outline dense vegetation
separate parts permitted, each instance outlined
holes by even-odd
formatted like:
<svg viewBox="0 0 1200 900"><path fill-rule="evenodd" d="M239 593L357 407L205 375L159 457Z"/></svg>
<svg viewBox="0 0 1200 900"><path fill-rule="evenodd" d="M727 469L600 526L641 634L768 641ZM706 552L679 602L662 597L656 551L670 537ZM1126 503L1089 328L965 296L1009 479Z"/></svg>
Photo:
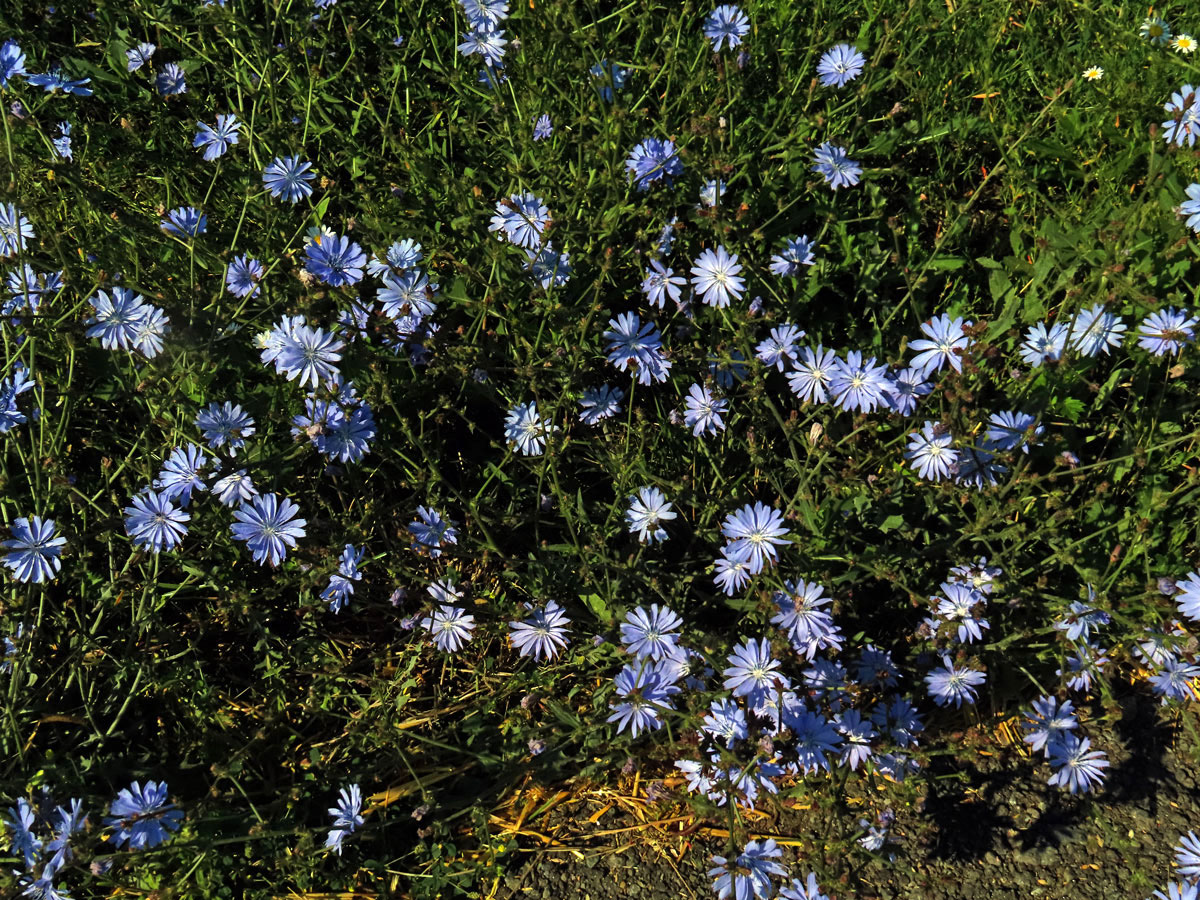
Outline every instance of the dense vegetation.
<svg viewBox="0 0 1200 900"><path fill-rule="evenodd" d="M63 4L11 0L0 15L2 314L0 505L10 536L0 622L5 641L0 781L13 848L2 875L34 897L150 892L183 897L260 897L352 889L431 896L480 891L508 867L517 838L489 836L488 810L519 783L614 782L635 768L731 831L731 863L715 886L767 896L789 883L738 811L863 780L886 787L854 853L886 842L888 791L921 775L925 749L965 725L1030 710L1024 733L1051 783L1072 794L1101 794L1105 763L1085 736L1116 691L1144 690L1187 732L1197 687L1199 402L1194 362L1200 113L1191 41L1122 6L1020 3L708 4L469 0Z"/></svg>

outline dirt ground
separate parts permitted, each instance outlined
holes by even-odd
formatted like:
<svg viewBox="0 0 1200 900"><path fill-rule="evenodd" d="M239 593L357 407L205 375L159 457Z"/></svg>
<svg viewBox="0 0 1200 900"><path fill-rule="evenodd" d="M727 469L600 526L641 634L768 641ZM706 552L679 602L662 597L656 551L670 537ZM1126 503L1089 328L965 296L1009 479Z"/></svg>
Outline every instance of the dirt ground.
<svg viewBox="0 0 1200 900"><path fill-rule="evenodd" d="M1092 721L1085 732L1112 762L1103 792L1087 798L1046 786L1049 767L997 733L952 735L943 747L932 747L923 773L881 791L853 778L840 792L830 783L814 783L807 799L787 801L744 822L750 835L775 837L795 877L816 871L822 890L836 900L953 900L1037 898L1044 900L1144 900L1171 878L1173 849L1182 833L1200 829L1200 771L1194 725L1173 719L1149 698L1132 693L1106 722ZM666 897L713 898L708 871L712 854L724 854L727 820L696 818L671 786L666 800L653 799L660 786L632 780L617 791L574 792L538 816L521 818L518 803L509 818L499 817L496 830L518 833L521 852L508 856L508 872L496 895L504 900L620 900ZM888 844L873 854L855 842L864 833L858 822L885 808L895 811Z"/></svg>

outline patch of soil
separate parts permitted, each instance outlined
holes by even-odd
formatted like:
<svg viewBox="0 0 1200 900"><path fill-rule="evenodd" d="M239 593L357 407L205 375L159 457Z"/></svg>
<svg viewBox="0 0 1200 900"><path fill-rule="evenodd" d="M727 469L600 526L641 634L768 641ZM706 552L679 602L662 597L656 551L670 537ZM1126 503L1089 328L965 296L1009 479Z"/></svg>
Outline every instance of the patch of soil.
<svg viewBox="0 0 1200 900"><path fill-rule="evenodd" d="M1173 848L1186 831L1200 829L1200 767L1195 746L1181 741L1184 730L1150 699L1136 694L1122 700L1120 717L1088 722L1084 732L1112 763L1102 792L1078 797L1045 784L1051 770L1043 759L996 735L964 751L973 734L930 748L927 765L904 784L874 785L853 777L840 792L831 782L813 783L811 796L747 814L735 832L739 838L770 836L780 842L794 878L815 870L822 890L834 900L1017 900L1105 900L1146 898L1172 878ZM521 858L507 857L509 871L496 895L503 900L625 900L650 897L713 898L708 871L711 855L726 853L727 818L701 819L678 800L650 802L645 781L624 791L580 792L534 821L520 822ZM856 842L866 829L859 825L887 807L895 813L887 844L876 853L869 853ZM651 797L662 787L650 782Z"/></svg>

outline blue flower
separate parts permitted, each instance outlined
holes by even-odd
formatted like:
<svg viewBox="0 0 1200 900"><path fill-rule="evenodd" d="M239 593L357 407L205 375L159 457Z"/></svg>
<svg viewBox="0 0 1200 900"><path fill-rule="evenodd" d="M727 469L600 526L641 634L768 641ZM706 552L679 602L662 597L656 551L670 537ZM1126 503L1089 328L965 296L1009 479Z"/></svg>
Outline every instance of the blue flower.
<svg viewBox="0 0 1200 900"><path fill-rule="evenodd" d="M945 621L950 622L958 621L957 640L961 643L971 643L982 640L983 632L990 629L990 623L981 617L981 612L987 601L983 594L967 584L955 582L948 582L941 585L943 597L929 599L937 601L936 616Z"/></svg>
<svg viewBox="0 0 1200 900"><path fill-rule="evenodd" d="M333 817L333 826L327 836L325 848L334 850L340 855L343 840L364 824L365 819L362 813L363 798L359 784L351 784L340 790L340 796L336 806L327 810L328 814Z"/></svg>
<svg viewBox="0 0 1200 900"><path fill-rule="evenodd" d="M1069 732L1064 734L1049 747L1049 759L1051 767L1056 770L1047 783L1067 789L1072 793L1085 793L1101 785L1105 776L1103 770L1110 765L1103 751L1090 751L1090 740Z"/></svg>
<svg viewBox="0 0 1200 900"><path fill-rule="evenodd" d="M1161 670L1149 678L1154 693L1162 698L1162 704L1166 705L1171 701L1191 701L1200 699L1200 666L1176 659L1169 659L1164 664Z"/></svg>
<svg viewBox="0 0 1200 900"><path fill-rule="evenodd" d="M169 233L182 237L195 237L206 232L207 226L207 216L194 207L179 207L170 211L161 223L161 227Z"/></svg>
<svg viewBox="0 0 1200 900"><path fill-rule="evenodd" d="M800 580L785 582L784 590L774 592L772 598L778 608L778 612L770 620L781 629L795 648L811 660L820 646L836 629L831 614L824 608L832 602L832 598L824 596L824 588L819 584Z"/></svg>
<svg viewBox="0 0 1200 900"><path fill-rule="evenodd" d="M167 803L167 786L165 782L159 783L148 781L143 787L135 780L129 788L121 790L111 805L109 817L104 820L104 825L114 828L113 840L117 848L126 845L132 850L153 848L165 842L179 829L183 814L172 804Z"/></svg>
<svg viewBox="0 0 1200 900"><path fill-rule="evenodd" d="M777 562L776 546L785 546L790 542L785 538L791 533L783 526L783 514L757 500L754 504L748 504L726 516L722 524L721 531L731 545L730 550L736 552L736 547L744 547L750 551L750 574L758 574L766 563L773 565Z"/></svg>
<svg viewBox="0 0 1200 900"><path fill-rule="evenodd" d="M213 484L212 493L224 506L233 507L260 494L244 469L240 469L223 477Z"/></svg>
<svg viewBox="0 0 1200 900"><path fill-rule="evenodd" d="M489 231L502 232L510 242L519 247L529 249L540 247L543 232L550 222L550 212L541 199L527 191L497 202L489 227Z"/></svg>
<svg viewBox="0 0 1200 900"><path fill-rule="evenodd" d="M21 394L33 389L34 383L28 376L28 371L24 365L18 363L14 365L12 375L0 382L0 434L5 434L13 428L27 421L27 417L19 409L17 405L17 399Z"/></svg>
<svg viewBox="0 0 1200 900"><path fill-rule="evenodd" d="M779 372L785 371L786 364L797 365L799 361L798 341L807 335L805 331L790 323L785 323L770 329L770 336L759 343L756 347L756 357L766 365L776 367Z"/></svg>
<svg viewBox="0 0 1200 900"><path fill-rule="evenodd" d="M480 55L486 67L501 66L507 42L504 37L505 31L496 29L491 25L476 27L471 31L464 34L463 41L457 48L462 56Z"/></svg>
<svg viewBox="0 0 1200 900"><path fill-rule="evenodd" d="M675 227L678 221L678 217L674 216L671 221L664 224L654 248L654 251L660 256L665 256L670 254L673 244L675 236ZM1196 186L1200 191L1200 185Z"/></svg>
<svg viewBox="0 0 1200 900"><path fill-rule="evenodd" d="M695 290L699 292L704 303L720 308L729 307L731 300L740 300L744 289L744 280L737 274L743 270L736 254L731 254L722 246L718 246L715 252L711 249L706 249L695 261L691 269L692 277L691 282Z"/></svg>
<svg viewBox="0 0 1200 900"><path fill-rule="evenodd" d="M83 803L81 799L74 798L69 801L69 809L58 805L53 814L51 823L53 838L46 846L46 853L54 855L51 861L43 867L43 877L52 875L62 863L71 860L74 855L69 843L72 835L82 831L87 823L87 815L83 810Z"/></svg>
<svg viewBox="0 0 1200 900"><path fill-rule="evenodd" d="M1027 330L1020 351L1021 359L1032 367L1042 366L1045 362L1058 361L1065 351L1069 331L1068 326L1060 322L1056 322L1047 329L1046 323L1036 323Z"/></svg>
<svg viewBox="0 0 1200 900"><path fill-rule="evenodd" d="M544 422L539 416L535 401L525 404L521 404L509 410L505 422L505 435L507 442L515 444L522 455L533 456L542 455L546 440L550 432L557 430L557 427Z"/></svg>
<svg viewBox="0 0 1200 900"><path fill-rule="evenodd" d="M27 75L25 67L26 57L15 40L8 38L0 48L0 88L7 87L10 79L19 75Z"/></svg>
<svg viewBox="0 0 1200 900"><path fill-rule="evenodd" d="M361 575L359 568L365 554L365 550L356 548L351 544L346 544L339 561L338 572L343 577L356 581L361 580Z"/></svg>
<svg viewBox="0 0 1200 900"><path fill-rule="evenodd" d="M769 268L772 272L783 277L796 275L800 270L801 266L810 266L815 263L814 244L806 235L786 239L785 246L781 253L772 256Z"/></svg>
<svg viewBox="0 0 1200 900"><path fill-rule="evenodd" d="M871 743L878 735L869 720L863 720L861 714L857 710L851 709L838 714L834 720L835 728L844 737L845 742L841 749L841 763L848 765L850 769L856 770L868 760L873 754Z"/></svg>
<svg viewBox="0 0 1200 900"><path fill-rule="evenodd" d="M731 864L725 857L715 856L711 859L716 865L707 871L708 876L714 879L713 889L720 900L731 897L735 900L749 900L752 896L764 900L773 896L774 890L770 876L786 877L787 872L783 865L776 861L783 853L773 839L768 838L761 842L751 840Z"/></svg>
<svg viewBox="0 0 1200 900"><path fill-rule="evenodd" d="M821 893L815 873L811 871L807 877L807 882L801 882L799 878L793 879L792 886L782 888L778 896L782 900L829 900L828 896Z"/></svg>
<svg viewBox="0 0 1200 900"><path fill-rule="evenodd" d="M923 724L915 709L909 701L902 697L896 697L890 702L881 701L872 709L871 720L879 729L887 732L892 739L901 747L916 746L918 742L916 737L923 729Z"/></svg>
<svg viewBox="0 0 1200 900"><path fill-rule="evenodd" d="M1034 415L1018 411L1004 411L989 415L988 425L984 441L990 449L1005 451L1019 448L1027 454L1031 439L1035 439L1044 432L1044 427L1038 424Z"/></svg>
<svg viewBox="0 0 1200 900"><path fill-rule="evenodd" d="M1174 94L1169 102L1164 105L1164 110L1172 117L1162 123L1165 138L1168 143L1172 142L1179 146L1193 146L1200 135L1200 100L1194 87L1186 83Z"/></svg>
<svg viewBox="0 0 1200 900"><path fill-rule="evenodd" d="M832 350L827 351L819 344L816 349L806 347L801 351L802 359L796 362L794 371L788 374L789 387L800 400L816 403L823 403L828 401L827 387L831 384L833 375L840 367L840 361Z"/></svg>
<svg viewBox="0 0 1200 900"><path fill-rule="evenodd" d="M305 324L299 324L283 335L278 352L274 357L276 369L290 380L298 379L300 386L307 384L315 389L322 381L334 381L338 376L336 362L340 361L344 342L338 339L335 332L326 333L323 329L310 327Z"/></svg>
<svg viewBox="0 0 1200 900"><path fill-rule="evenodd" d="M664 682L662 674L642 661L635 665L626 665L614 680L617 696L624 699L609 705L613 712L606 721L618 723L617 733L628 730L635 739L642 730L656 730L662 727L661 711L671 708L670 696L680 690L676 685Z"/></svg>
<svg viewBox="0 0 1200 900"><path fill-rule="evenodd" d="M1048 695L1033 701L1032 712L1024 712L1026 722L1022 724L1025 732L1023 740L1030 745L1031 752L1041 750L1048 756L1052 745L1056 743L1068 732L1079 726L1070 700L1062 701L1061 706L1055 697Z"/></svg>
<svg viewBox="0 0 1200 900"><path fill-rule="evenodd" d="M604 385L598 388L586 389L580 402L581 410L579 417L584 424L592 425L604 419L617 415L621 411L620 402L625 395L622 389Z"/></svg>
<svg viewBox="0 0 1200 900"><path fill-rule="evenodd" d="M851 44L841 43L834 46L821 57L817 67L817 71L821 84L827 87L832 86L840 88L860 74L865 64L865 58Z"/></svg>
<svg viewBox="0 0 1200 900"><path fill-rule="evenodd" d="M59 556L66 539L56 534L56 522L36 516L28 517L17 517L11 527L13 539L4 541L0 545L13 551L5 555L3 564L13 571L15 580L25 583L41 583L47 580L54 580L61 567Z"/></svg>
<svg viewBox="0 0 1200 900"><path fill-rule="evenodd" d="M905 458L911 461L910 465L924 479L938 481L951 476L953 467L958 459L958 451L952 448L953 437L948 430L939 423L926 421L921 431L909 433L910 441L904 454Z"/></svg>
<svg viewBox="0 0 1200 900"><path fill-rule="evenodd" d="M855 680L865 687L892 687L896 685L899 672L893 660L889 651L880 650L869 643L861 652L856 671Z"/></svg>
<svg viewBox="0 0 1200 900"><path fill-rule="evenodd" d="M549 660L555 658L561 650L567 646L568 640L566 634L570 621L556 601L549 601L543 608L532 610L531 615L526 620L510 622L510 640L521 656L532 656L536 660L542 658Z"/></svg>
<svg viewBox="0 0 1200 900"><path fill-rule="evenodd" d="M59 136L52 140L52 145L56 153L59 157L69 161L73 160L73 154L71 146L71 125L69 121L63 121L58 124Z"/></svg>
<svg viewBox="0 0 1200 900"><path fill-rule="evenodd" d="M459 0L460 5L468 21L473 28L490 25L495 26L508 17L508 0Z"/></svg>
<svg viewBox="0 0 1200 900"><path fill-rule="evenodd" d="M684 417L685 424L692 428L694 436L698 437L716 434L726 429L722 414L727 412L727 401L720 398L715 399L709 387L694 383L689 389Z"/></svg>
<svg viewBox="0 0 1200 900"><path fill-rule="evenodd" d="M795 704L784 709L784 723L794 735L794 748L797 755L796 765L807 774L815 774L820 771L830 772L832 768L828 754L838 753L843 741L837 730L824 716L809 710L802 704Z"/></svg>
<svg viewBox="0 0 1200 900"><path fill-rule="evenodd" d="M126 51L127 63L127 72L133 72L148 64L157 48L153 43L144 42L137 45L137 46Z"/></svg>
<svg viewBox="0 0 1200 900"><path fill-rule="evenodd" d="M681 292L681 287L686 285L686 279L676 276L672 268L666 267L658 260L652 260L650 266L653 271L647 270L641 287L650 304L660 309L664 308L665 300L668 296L674 303L679 304Z"/></svg>
<svg viewBox="0 0 1200 900"><path fill-rule="evenodd" d="M682 619L668 607L652 604L649 611L640 606L629 612L620 627L620 639L626 650L640 660L649 659L657 661L672 655L676 649L679 636L676 631L682 624Z"/></svg>
<svg viewBox="0 0 1200 900"><path fill-rule="evenodd" d="M36 238L34 230L28 219L20 213L16 207L11 204L1 204L0 209L0 258L12 255L27 248L26 241Z"/></svg>
<svg viewBox="0 0 1200 900"><path fill-rule="evenodd" d="M1179 352L1186 344L1195 340L1195 330L1199 322L1186 311L1169 308L1152 313L1139 325L1137 345L1157 356Z"/></svg>
<svg viewBox="0 0 1200 900"><path fill-rule="evenodd" d="M1055 671L1058 676L1069 676L1066 681L1067 688L1074 691L1087 691L1091 689L1093 676L1099 674L1101 668L1109 662L1106 651L1093 642L1074 644L1075 655L1066 659L1066 669L1060 668Z"/></svg>
<svg viewBox="0 0 1200 900"><path fill-rule="evenodd" d="M672 504L659 489L652 487L643 487L638 489L637 493L629 497L629 507L625 513L629 532L638 534L639 540L643 543L667 540L668 535L661 522L675 519L677 515L671 508Z"/></svg>
<svg viewBox="0 0 1200 900"><path fill-rule="evenodd" d="M548 114L543 114L535 120L533 131L533 141L541 141L550 137L553 131L551 120Z"/></svg>
<svg viewBox="0 0 1200 900"><path fill-rule="evenodd" d="M703 34L711 41L714 52L720 52L723 44L731 49L742 44L742 40L749 31L749 20L740 7L732 4L725 4L715 8L706 18L703 24Z"/></svg>
<svg viewBox="0 0 1200 900"><path fill-rule="evenodd" d="M920 369L927 375L940 370L947 362L955 371L962 372L962 355L968 351L972 343L970 338L965 335L964 328L971 328L972 322L965 322L961 317L953 320L946 313L922 324L921 331L928 337L912 341L909 346L912 350L921 351L911 361L912 368Z"/></svg>
<svg viewBox="0 0 1200 900"><path fill-rule="evenodd" d="M501 84L505 83L509 80L503 71L503 65L501 61L493 65L485 65L479 72L477 78L477 82L492 92Z"/></svg>
<svg viewBox="0 0 1200 900"><path fill-rule="evenodd" d="M714 563L714 583L730 596L743 587L750 580L752 551L750 546L740 543L734 543L723 548L721 555Z"/></svg>
<svg viewBox="0 0 1200 900"><path fill-rule="evenodd" d="M1179 874L1188 879L1194 879L1200 875L1200 840L1193 831L1189 831L1187 835L1181 836L1179 845L1175 849L1175 859Z"/></svg>
<svg viewBox="0 0 1200 900"><path fill-rule="evenodd" d="M848 158L846 150L826 141L818 147L814 153L815 162L811 170L820 174L835 192L840 187L858 185L863 168L858 163Z"/></svg>
<svg viewBox="0 0 1200 900"><path fill-rule="evenodd" d="M1200 572L1193 571L1185 579L1177 582L1178 595L1175 599L1180 614L1195 621L1200 621Z"/></svg>
<svg viewBox="0 0 1200 900"><path fill-rule="evenodd" d="M255 433L254 420L238 405L225 401L222 405L214 402L198 414L195 423L201 431L210 448L216 449L227 445L231 456L236 456L236 451L245 445L245 436Z"/></svg>
<svg viewBox="0 0 1200 900"><path fill-rule="evenodd" d="M329 603L329 610L334 613L338 613L348 604L350 596L354 593L354 581L362 577L356 574L353 580L340 572L331 575L329 583L320 595L322 599ZM347 545L348 550L353 551L352 545Z"/></svg>
<svg viewBox="0 0 1200 900"><path fill-rule="evenodd" d="M570 279L571 269L568 252L558 253L553 249L552 242L548 241L538 249L526 249L527 267L544 291L552 286L562 286Z"/></svg>
<svg viewBox="0 0 1200 900"><path fill-rule="evenodd" d="M883 365L876 366L874 356L864 362L860 351L849 351L844 361L836 359L830 381L830 389L836 405L842 409L852 411L857 409L864 413L872 412L879 406L884 404L891 391L891 386L887 378L887 367Z"/></svg>
<svg viewBox="0 0 1200 900"><path fill-rule="evenodd" d="M26 869L32 869L44 843L33 832L35 821L35 814L29 802L24 798L17 798L16 807L9 807L9 817L3 820L5 825L12 833L10 851L13 855L20 854L23 858Z"/></svg>
<svg viewBox="0 0 1200 900"><path fill-rule="evenodd" d="M171 62L164 65L155 80L156 88L161 96L169 96L185 93L187 89L185 72L178 64Z"/></svg>
<svg viewBox="0 0 1200 900"><path fill-rule="evenodd" d="M305 269L333 287L357 283L363 279L363 270L367 257L358 244L350 241L347 237L335 235L331 238L319 238L308 244L305 249L307 258Z"/></svg>
<svg viewBox="0 0 1200 900"><path fill-rule="evenodd" d="M663 180L668 185L672 184L673 178L682 174L683 167L678 154L678 150L673 140L662 140L655 138L647 138L634 147L626 161L625 167L636 188L640 191L645 191L656 181Z"/></svg>
<svg viewBox="0 0 1200 900"><path fill-rule="evenodd" d="M635 370L639 383L648 385L651 381L664 382L672 363L663 356L661 337L653 323L642 323L638 314L628 312L609 320L609 330L602 335L609 343L607 350L607 359L621 371Z"/></svg>
<svg viewBox="0 0 1200 900"><path fill-rule="evenodd" d="M124 509L126 533L130 536L135 546L145 547L155 553L173 549L180 544L188 529L184 523L190 520L190 515L178 508L164 495L147 488L131 500L131 506Z"/></svg>
<svg viewBox="0 0 1200 900"><path fill-rule="evenodd" d="M715 179L707 181L700 189L700 199L702 206L711 208L716 207L720 199L726 192L726 183L720 179Z"/></svg>
<svg viewBox="0 0 1200 900"><path fill-rule="evenodd" d="M312 189L310 183L315 176L309 171L313 164L302 160L297 156L277 157L264 168L262 178L264 185L274 199L281 198L293 204L312 195Z"/></svg>
<svg viewBox="0 0 1200 900"><path fill-rule="evenodd" d="M143 297L124 287L114 287L111 298L105 291L98 291L96 296L88 299L96 315L87 322L93 326L85 333L88 338L100 337L103 348L131 350L137 336L139 327L145 318L148 310Z"/></svg>
<svg viewBox="0 0 1200 900"><path fill-rule="evenodd" d="M247 543L252 552L254 561L277 566L286 555L288 548L296 546L297 539L306 535L305 527L307 523L305 519L297 518L298 508L291 500L270 493L252 498L235 511L234 516L237 521L232 525L233 539Z"/></svg>
<svg viewBox="0 0 1200 900"><path fill-rule="evenodd" d="M239 143L239 132L241 125L234 114L224 115L218 115L215 128L201 122L196 123L198 130L193 142L193 148L204 148L203 157L204 161L212 161L225 154L230 146Z"/></svg>
<svg viewBox="0 0 1200 900"><path fill-rule="evenodd" d="M704 719L700 730L718 740L723 740L726 747L731 748L736 741L749 737L749 728L745 712L734 702L728 699L711 701L709 713Z"/></svg>
<svg viewBox="0 0 1200 900"><path fill-rule="evenodd" d="M20 268L9 273L5 283L12 296L11 301L0 304L0 314L7 315L27 310L34 314L39 313L44 296L56 294L63 290L63 270L45 273L36 273L26 262Z"/></svg>
<svg viewBox="0 0 1200 900"><path fill-rule="evenodd" d="M442 603L438 608L420 621L421 626L433 635L435 646L444 652L457 652L472 636L472 632L475 627L474 617L461 608Z"/></svg>
<svg viewBox="0 0 1200 900"><path fill-rule="evenodd" d="M948 657L942 656L942 667L934 670L924 678L930 695L939 706L948 706L952 701L957 708L964 702L973 704L977 698L976 687L982 684L987 679L985 673L966 667L958 668Z"/></svg>
<svg viewBox="0 0 1200 900"><path fill-rule="evenodd" d="M723 671L725 688L731 690L735 697L746 697L749 704L756 705L765 697L791 687L788 679L778 671L781 662L774 659L768 639L762 638L757 643L749 638L734 649L728 658L728 667Z"/></svg>
<svg viewBox="0 0 1200 900"><path fill-rule="evenodd" d="M884 399L890 409L902 416L911 415L915 410L919 398L932 392L934 386L928 382L922 370L910 367L888 375L889 393Z"/></svg>
<svg viewBox="0 0 1200 900"><path fill-rule="evenodd" d="M31 74L25 75L29 84L42 87L46 92L53 92L60 89L67 93L83 96L90 96L94 93L92 89L85 87L92 80L88 78L76 80L69 79L58 65L50 69L46 74Z"/></svg>
<svg viewBox="0 0 1200 900"><path fill-rule="evenodd" d="M165 332L169 330L169 323L163 311L157 307L148 304L141 319L136 326L133 339L134 346L147 358L154 358L163 349L162 338Z"/></svg>
<svg viewBox="0 0 1200 900"><path fill-rule="evenodd" d="M973 486L979 490L998 482L999 476L1007 472L1007 468L995 461L995 454L983 447L969 446L961 448L959 460L954 469L954 478L958 483Z"/></svg>
<svg viewBox="0 0 1200 900"><path fill-rule="evenodd" d="M236 296L244 298L258 296L260 289L259 285L264 273L264 268L261 262L243 254L230 262L225 277L226 285L230 292Z"/></svg>
<svg viewBox="0 0 1200 900"><path fill-rule="evenodd" d="M1185 881L1183 882L1170 882L1166 885L1167 893L1156 891L1152 900L1200 900L1200 885L1192 882Z"/></svg>
<svg viewBox="0 0 1200 900"><path fill-rule="evenodd" d="M1187 216L1186 225L1194 231L1200 234L1200 184L1192 183L1184 190L1189 199L1181 203L1179 210L1180 214Z"/></svg>
<svg viewBox="0 0 1200 900"><path fill-rule="evenodd" d="M436 309L436 303L432 300L430 294L438 285L431 286L427 275L418 268L413 268L398 274L388 271L382 276L384 287L378 291L377 297L384 315L394 320L398 321L409 315L415 315L422 319L433 314Z"/></svg>
<svg viewBox="0 0 1200 900"><path fill-rule="evenodd" d="M419 505L416 512L417 520L407 527L413 539L412 549L419 554L426 554L431 558L441 557L443 546L457 544L457 532L451 521L445 519L434 509Z"/></svg>
<svg viewBox="0 0 1200 900"><path fill-rule="evenodd" d="M626 80L626 70L617 64L604 59L592 66L589 71L602 99L606 102L612 102L614 98L614 92L622 89Z"/></svg>
<svg viewBox="0 0 1200 900"><path fill-rule="evenodd" d="M1080 312L1072 322L1070 340L1073 348L1089 357L1101 352L1107 355L1109 347L1120 346L1122 333L1128 328L1119 317L1105 310L1102 303L1098 303L1089 309Z"/></svg>
<svg viewBox="0 0 1200 900"><path fill-rule="evenodd" d="M179 500L182 507L186 509L189 504L193 490L204 491L208 489L199 473L207 463L201 449L192 443L184 447L175 447L163 466L158 477L153 484L167 500Z"/></svg>
<svg viewBox="0 0 1200 900"><path fill-rule="evenodd" d="M401 275L408 271L416 268L422 260L422 245L411 239L406 239L392 243L382 259L375 253L367 265L367 272L374 276L385 278L389 275Z"/></svg>

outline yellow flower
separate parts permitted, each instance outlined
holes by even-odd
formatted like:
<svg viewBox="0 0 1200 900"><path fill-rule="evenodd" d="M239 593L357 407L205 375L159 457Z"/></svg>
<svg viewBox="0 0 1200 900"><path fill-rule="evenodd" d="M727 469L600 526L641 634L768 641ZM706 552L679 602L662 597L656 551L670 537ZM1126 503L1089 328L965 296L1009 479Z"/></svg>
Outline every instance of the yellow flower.
<svg viewBox="0 0 1200 900"><path fill-rule="evenodd" d="M1084 78L1090 81L1095 81L1099 80L1103 77L1104 71L1100 66L1091 66L1084 70L1083 75Z"/></svg>
<svg viewBox="0 0 1200 900"><path fill-rule="evenodd" d="M1179 34L1171 40L1170 45L1173 49L1180 53L1189 54L1193 53L1197 47L1197 40L1186 34Z"/></svg>

